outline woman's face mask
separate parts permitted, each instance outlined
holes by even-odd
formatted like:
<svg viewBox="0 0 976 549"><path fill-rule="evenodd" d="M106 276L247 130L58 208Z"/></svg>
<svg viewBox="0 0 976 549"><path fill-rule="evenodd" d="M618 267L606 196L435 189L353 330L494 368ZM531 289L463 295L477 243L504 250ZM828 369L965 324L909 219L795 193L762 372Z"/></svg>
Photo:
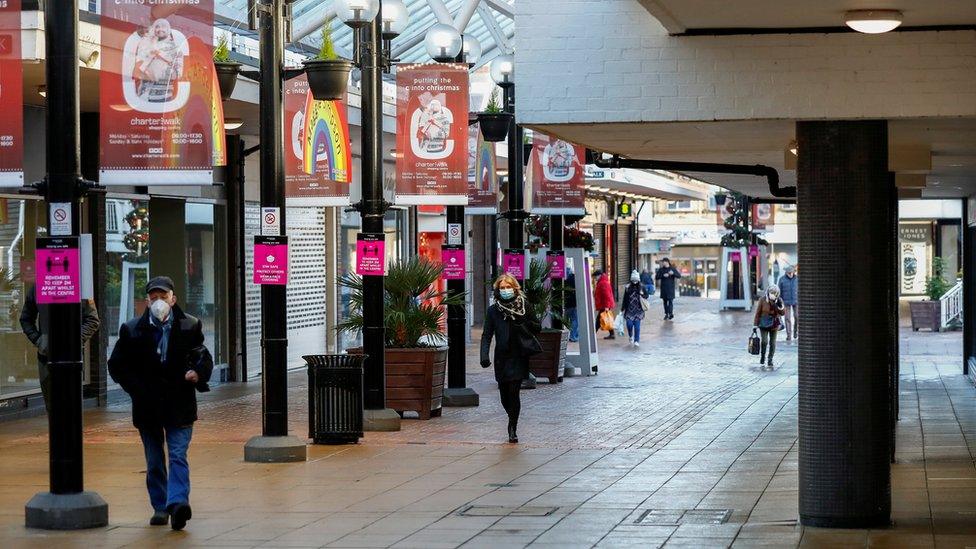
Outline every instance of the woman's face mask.
<svg viewBox="0 0 976 549"><path fill-rule="evenodd" d="M499 293L500 297L504 300L512 300L515 296L515 290L511 288L500 288Z"/></svg>

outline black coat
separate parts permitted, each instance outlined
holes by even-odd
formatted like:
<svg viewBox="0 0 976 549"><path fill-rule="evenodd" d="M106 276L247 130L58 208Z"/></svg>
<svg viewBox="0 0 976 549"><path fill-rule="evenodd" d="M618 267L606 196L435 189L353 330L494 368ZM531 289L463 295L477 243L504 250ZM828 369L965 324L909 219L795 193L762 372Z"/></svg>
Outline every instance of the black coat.
<svg viewBox="0 0 976 549"><path fill-rule="evenodd" d="M196 391L206 392L213 367L212 357L205 347L201 320L184 313L177 305L172 307L173 323L168 341L166 362L162 362L157 351L154 328L151 324L148 310L140 317L129 320L120 328L119 339L108 361L109 374L131 397L133 405L133 423L138 428L190 426L197 418ZM185 380L185 374L190 370L196 371L200 380L195 384Z"/></svg>
<svg viewBox="0 0 976 549"><path fill-rule="evenodd" d="M521 321L507 320L496 304L492 304L487 311L481 343L481 361L482 365L492 362L489 358L492 340L496 341L493 357L496 382L522 380L528 375L528 358L541 351L541 347L535 335L541 332L541 323L528 307Z"/></svg>
<svg viewBox="0 0 976 549"><path fill-rule="evenodd" d="M663 299L674 299L677 281L681 276L679 271L675 267L671 266L666 268L662 267L656 270L655 278L658 282L658 287L660 290L660 297ZM670 272L671 276L667 277L663 275Z"/></svg>
<svg viewBox="0 0 976 549"><path fill-rule="evenodd" d="M43 332L47 319L48 306L44 305L38 305L36 301L36 286L31 286L28 290L19 320L24 334L37 349L38 360L46 363L48 351L48 338ZM87 298L81 301L82 307L82 342L87 343L100 327L100 320L93 302Z"/></svg>

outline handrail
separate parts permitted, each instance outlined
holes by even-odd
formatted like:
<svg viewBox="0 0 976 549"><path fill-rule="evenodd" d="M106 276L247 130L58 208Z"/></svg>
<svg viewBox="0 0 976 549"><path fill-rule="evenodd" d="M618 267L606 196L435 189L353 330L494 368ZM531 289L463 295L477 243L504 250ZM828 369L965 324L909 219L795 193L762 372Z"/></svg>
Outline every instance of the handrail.
<svg viewBox="0 0 976 549"><path fill-rule="evenodd" d="M963 292L963 286L962 281L959 281L940 298L941 324L941 328L947 328L950 322L959 317L962 312Z"/></svg>

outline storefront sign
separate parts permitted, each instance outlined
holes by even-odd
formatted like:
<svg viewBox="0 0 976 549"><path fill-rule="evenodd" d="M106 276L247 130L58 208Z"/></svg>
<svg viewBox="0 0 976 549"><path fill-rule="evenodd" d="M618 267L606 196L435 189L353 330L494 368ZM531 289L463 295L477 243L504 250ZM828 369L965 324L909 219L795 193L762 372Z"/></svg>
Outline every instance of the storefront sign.
<svg viewBox="0 0 976 549"><path fill-rule="evenodd" d="M21 51L21 0L9 0L0 2L0 187L20 187L24 185L23 168L23 82Z"/></svg>
<svg viewBox="0 0 976 549"><path fill-rule="evenodd" d="M466 275L465 254L465 250L459 246L444 246L441 252L441 256L443 267L443 278L446 280L464 280Z"/></svg>
<svg viewBox="0 0 976 549"><path fill-rule="evenodd" d="M385 272L385 236L382 234L376 234L358 233L356 251L357 255L356 264L356 273L361 276L383 276Z"/></svg>
<svg viewBox="0 0 976 549"><path fill-rule="evenodd" d="M555 280L562 280L566 278L565 269L565 251L547 251L546 258L550 268L550 279Z"/></svg>
<svg viewBox="0 0 976 549"><path fill-rule="evenodd" d="M466 66L453 64L399 65L397 72L397 150L401 153L397 159L397 181L395 203L400 204L467 205L468 119L468 70Z"/></svg>
<svg viewBox="0 0 976 549"><path fill-rule="evenodd" d="M285 114L284 135L286 194L289 205L304 206L344 206L350 204L349 192L352 181L352 160L346 104L342 101L317 101L311 96L306 75L302 75L286 81L283 89Z"/></svg>
<svg viewBox="0 0 976 549"><path fill-rule="evenodd" d="M77 237L38 237L36 241L35 260L36 284L36 299L38 304L62 304L79 303L81 299L81 281L80 270L81 264Z"/></svg>
<svg viewBox="0 0 976 549"><path fill-rule="evenodd" d="M50 234L53 236L68 236L72 234L72 206L70 202L49 203L49 218Z"/></svg>
<svg viewBox="0 0 976 549"><path fill-rule="evenodd" d="M289 258L288 249L288 236L274 236L254 235L254 266L253 283L260 285L286 285L288 281Z"/></svg>
<svg viewBox="0 0 976 549"><path fill-rule="evenodd" d="M531 211L536 214L559 215L585 215L584 170L583 163L585 156L585 148L535 131L531 156L532 201Z"/></svg>
<svg viewBox="0 0 976 549"><path fill-rule="evenodd" d="M504 249L503 258L502 271L507 273L520 280L524 279L525 275L525 253L523 249Z"/></svg>
<svg viewBox="0 0 976 549"><path fill-rule="evenodd" d="M478 124L474 124L468 127L468 204L464 211L471 215L495 215L498 211L498 194L497 161L495 150L495 144L484 140Z"/></svg>
<svg viewBox="0 0 976 549"><path fill-rule="evenodd" d="M932 227L931 223L903 223L899 225L899 240L902 242L914 242L927 243L932 241Z"/></svg>
<svg viewBox="0 0 976 549"><path fill-rule="evenodd" d="M226 164L222 103L212 58L213 24L213 0L169 0L165 2L103 2L101 18L100 122L101 184L113 185L213 184L214 167Z"/></svg>

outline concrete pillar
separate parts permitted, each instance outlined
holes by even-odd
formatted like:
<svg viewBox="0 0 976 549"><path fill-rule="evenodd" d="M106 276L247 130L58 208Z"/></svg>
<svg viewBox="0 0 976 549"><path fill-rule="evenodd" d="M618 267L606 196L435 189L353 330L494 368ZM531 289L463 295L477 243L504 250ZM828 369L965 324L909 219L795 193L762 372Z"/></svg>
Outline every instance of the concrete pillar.
<svg viewBox="0 0 976 549"><path fill-rule="evenodd" d="M891 336L892 288L893 217L897 215L894 183L887 170L887 121L797 122L798 163L799 285L799 309L803 318L799 324L799 514L803 525L840 528L871 528L888 526L890 519L891 378L894 340Z"/></svg>
<svg viewBox="0 0 976 549"><path fill-rule="evenodd" d="M968 199L963 201L963 324L963 359L962 370L964 375L974 376L973 366L976 362L976 315L967 313L976 310L976 227L969 226L969 217L974 213L970 210L974 206Z"/></svg>

